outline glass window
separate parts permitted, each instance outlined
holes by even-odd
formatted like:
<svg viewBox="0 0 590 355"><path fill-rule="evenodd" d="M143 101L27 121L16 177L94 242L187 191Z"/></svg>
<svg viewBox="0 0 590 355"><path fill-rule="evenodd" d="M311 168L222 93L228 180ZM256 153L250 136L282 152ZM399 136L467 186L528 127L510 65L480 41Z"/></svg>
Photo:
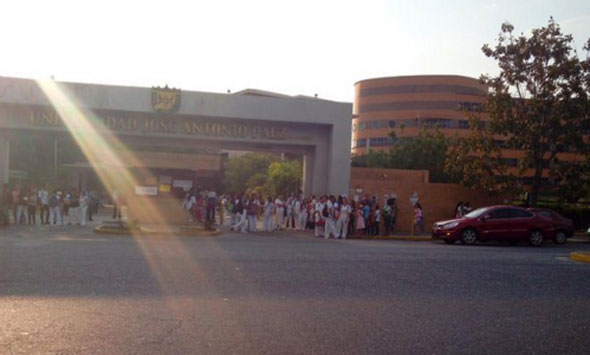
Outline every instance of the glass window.
<svg viewBox="0 0 590 355"><path fill-rule="evenodd" d="M512 209L502 208L498 209L497 209L490 212L490 219L506 219L513 218L513 214L511 212Z"/></svg>
<svg viewBox="0 0 590 355"><path fill-rule="evenodd" d="M529 218L533 217L533 214L530 212L525 210L519 209L511 209L511 212L514 217L512 218Z"/></svg>
<svg viewBox="0 0 590 355"><path fill-rule="evenodd" d="M396 124L396 121L394 120L390 120L389 123L389 128L395 128Z"/></svg>

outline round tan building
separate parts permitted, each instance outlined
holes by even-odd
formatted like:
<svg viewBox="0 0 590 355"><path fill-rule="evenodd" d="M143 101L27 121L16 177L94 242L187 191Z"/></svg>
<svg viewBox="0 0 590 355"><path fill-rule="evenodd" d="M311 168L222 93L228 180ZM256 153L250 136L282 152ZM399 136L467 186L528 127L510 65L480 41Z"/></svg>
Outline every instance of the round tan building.
<svg viewBox="0 0 590 355"><path fill-rule="evenodd" d="M416 136L422 127L439 127L444 134L450 136L466 133L469 126L466 111L476 111L481 109L485 100L486 88L475 78L453 75L427 75L423 76L405 76L369 79L360 81L355 84L355 93L353 106L352 151L353 155L361 155L371 151L388 150L392 145L399 144ZM392 139L388 134L394 129L396 137Z"/></svg>

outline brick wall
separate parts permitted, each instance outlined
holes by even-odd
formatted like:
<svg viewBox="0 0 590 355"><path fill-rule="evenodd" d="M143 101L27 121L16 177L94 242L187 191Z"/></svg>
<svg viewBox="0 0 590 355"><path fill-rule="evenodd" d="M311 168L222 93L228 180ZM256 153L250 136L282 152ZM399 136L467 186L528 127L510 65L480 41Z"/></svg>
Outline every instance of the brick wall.
<svg viewBox="0 0 590 355"><path fill-rule="evenodd" d="M423 208L425 219L425 228L428 233L433 222L453 217L456 204L460 201L469 201L474 209L478 207L503 203L504 198L500 196L491 196L485 191L470 189L457 184L437 183L430 183L428 179L428 171L414 170L380 169L366 168L352 168L351 175L351 190L355 190L361 198L366 194L378 197L379 205L383 206L383 195L396 193L398 202L399 213L397 221L397 230L403 232L410 232L413 215L413 208L410 202L410 198L415 191L418 195L419 201Z"/></svg>

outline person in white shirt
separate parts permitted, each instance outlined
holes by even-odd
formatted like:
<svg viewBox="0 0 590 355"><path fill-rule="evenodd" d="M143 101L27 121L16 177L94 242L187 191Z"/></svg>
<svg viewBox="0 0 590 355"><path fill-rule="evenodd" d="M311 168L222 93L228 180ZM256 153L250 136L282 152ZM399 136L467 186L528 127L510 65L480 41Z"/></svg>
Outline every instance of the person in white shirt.
<svg viewBox="0 0 590 355"><path fill-rule="evenodd" d="M287 199L286 204L286 214L285 229L291 228L293 229L295 228L294 221L294 197L292 196Z"/></svg>
<svg viewBox="0 0 590 355"><path fill-rule="evenodd" d="M308 215L308 203L306 199L303 199L301 203L301 211L299 215L299 224L300 230L306 230Z"/></svg>
<svg viewBox="0 0 590 355"><path fill-rule="evenodd" d="M325 226L325 220L324 211L326 207L326 200L325 196L321 196L319 202L317 202L315 206L314 219L315 224L314 233L315 237L319 237L324 234Z"/></svg>
<svg viewBox="0 0 590 355"><path fill-rule="evenodd" d="M299 197L296 197L293 203L293 210L294 224L295 230L301 230L305 229L301 227L301 219L300 221L301 215L301 211L302 205L301 201Z"/></svg>
<svg viewBox="0 0 590 355"><path fill-rule="evenodd" d="M267 232L271 232L274 231L274 226L273 219L275 211L275 206L273 201L271 197L269 196L263 207L264 211L263 231Z"/></svg>
<svg viewBox="0 0 590 355"><path fill-rule="evenodd" d="M346 239L347 237L348 225L350 218L349 219L352 209L348 202L347 198L344 197L342 200L342 204L340 207L339 215L336 226L337 237L336 238L340 237Z"/></svg>
<svg viewBox="0 0 590 355"><path fill-rule="evenodd" d="M38 199L40 203L40 214L41 224L49 224L49 193L47 189L43 188L38 191Z"/></svg>
<svg viewBox="0 0 590 355"><path fill-rule="evenodd" d="M80 224L81 226L85 226L87 221L88 208L89 202L88 196L86 192L82 192L80 195L79 200L79 210Z"/></svg>
<svg viewBox="0 0 590 355"><path fill-rule="evenodd" d="M275 204L277 220L276 226L277 230L283 230L284 228L285 218L285 206L282 200L282 195L280 195L275 199Z"/></svg>
<svg viewBox="0 0 590 355"><path fill-rule="evenodd" d="M336 201L334 196L330 196L330 198L327 202L327 214L325 217L325 222L324 235L325 239L329 239L331 235L335 238L337 237L336 226L334 218L338 209L338 205Z"/></svg>

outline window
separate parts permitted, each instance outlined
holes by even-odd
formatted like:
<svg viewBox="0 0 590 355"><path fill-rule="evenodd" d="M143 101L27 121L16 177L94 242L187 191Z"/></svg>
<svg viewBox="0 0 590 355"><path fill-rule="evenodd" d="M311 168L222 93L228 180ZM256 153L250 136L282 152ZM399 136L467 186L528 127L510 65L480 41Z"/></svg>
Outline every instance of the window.
<svg viewBox="0 0 590 355"><path fill-rule="evenodd" d="M389 123L389 128L395 128L396 126L396 121L394 120L390 120Z"/></svg>
<svg viewBox="0 0 590 355"><path fill-rule="evenodd" d="M469 121L467 120L460 120L458 125L460 129L468 129L470 128Z"/></svg>
<svg viewBox="0 0 590 355"><path fill-rule="evenodd" d="M533 217L533 214L530 212L525 210L517 209L511 209L511 212L513 216L513 218L529 218Z"/></svg>
<svg viewBox="0 0 590 355"><path fill-rule="evenodd" d="M511 213L512 209L502 208L501 209L497 209L490 212L490 219L506 219L513 218L513 214Z"/></svg>

